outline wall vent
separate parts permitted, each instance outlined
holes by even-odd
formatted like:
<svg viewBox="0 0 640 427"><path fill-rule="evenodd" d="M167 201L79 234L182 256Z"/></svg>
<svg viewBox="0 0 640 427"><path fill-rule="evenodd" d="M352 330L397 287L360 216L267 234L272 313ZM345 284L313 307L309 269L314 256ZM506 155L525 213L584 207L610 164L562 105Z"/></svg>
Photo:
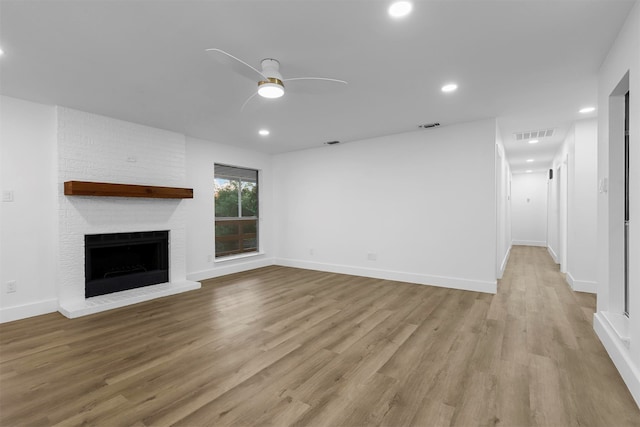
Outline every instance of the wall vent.
<svg viewBox="0 0 640 427"><path fill-rule="evenodd" d="M535 130L522 132L518 132L514 134L516 141L527 141L531 139L539 139L552 137L554 133L554 129L544 129L542 130Z"/></svg>
<svg viewBox="0 0 640 427"><path fill-rule="evenodd" d="M440 126L440 123L434 122L435 123L422 124L417 127L425 129L432 128Z"/></svg>

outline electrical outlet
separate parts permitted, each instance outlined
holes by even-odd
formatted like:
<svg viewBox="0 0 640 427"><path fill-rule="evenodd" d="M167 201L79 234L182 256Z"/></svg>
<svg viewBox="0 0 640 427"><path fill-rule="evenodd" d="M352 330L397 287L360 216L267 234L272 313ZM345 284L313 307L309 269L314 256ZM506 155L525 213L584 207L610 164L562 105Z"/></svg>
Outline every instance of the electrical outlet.
<svg viewBox="0 0 640 427"><path fill-rule="evenodd" d="M17 290L17 282L14 280L6 282L6 292L9 293L15 293Z"/></svg>
<svg viewBox="0 0 640 427"><path fill-rule="evenodd" d="M313 256L314 254L314 250L313 248L309 248L309 255Z"/></svg>
<svg viewBox="0 0 640 427"><path fill-rule="evenodd" d="M2 202L13 202L13 198L14 198L12 190L3 190L2 193Z"/></svg>
<svg viewBox="0 0 640 427"><path fill-rule="evenodd" d="M367 259L370 261L376 261L377 259L377 254L375 253L368 253L367 255Z"/></svg>
<svg viewBox="0 0 640 427"><path fill-rule="evenodd" d="M207 261L210 262L212 262L213 258L213 257L210 253L207 257Z"/></svg>

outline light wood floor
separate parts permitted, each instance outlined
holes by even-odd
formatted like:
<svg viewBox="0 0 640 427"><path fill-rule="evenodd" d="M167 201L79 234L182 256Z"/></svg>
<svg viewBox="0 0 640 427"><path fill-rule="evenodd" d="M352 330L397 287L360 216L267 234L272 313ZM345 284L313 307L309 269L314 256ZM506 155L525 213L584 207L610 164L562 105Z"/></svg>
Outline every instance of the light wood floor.
<svg viewBox="0 0 640 427"><path fill-rule="evenodd" d="M74 320L55 314L0 325L0 426L75 425L127 426L158 425L298 425L357 426L361 425L412 426L450 425L549 426L640 426L640 412L591 327L595 296L571 292L544 248L514 247L508 268L495 296L433 287L279 267L271 267L204 282L201 290Z"/></svg>

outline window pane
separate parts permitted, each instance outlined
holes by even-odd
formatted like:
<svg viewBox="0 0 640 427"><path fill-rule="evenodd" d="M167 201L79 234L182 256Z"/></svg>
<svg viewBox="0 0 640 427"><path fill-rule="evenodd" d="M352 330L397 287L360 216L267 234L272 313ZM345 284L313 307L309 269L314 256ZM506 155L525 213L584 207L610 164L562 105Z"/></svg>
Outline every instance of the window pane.
<svg viewBox="0 0 640 427"><path fill-rule="evenodd" d="M230 224L226 224L223 222L218 222L215 226L215 235L218 237L224 237L232 235L238 235L238 224L234 223Z"/></svg>
<svg viewBox="0 0 640 427"><path fill-rule="evenodd" d="M242 183L242 217L249 217L258 216L258 188L257 183L244 181Z"/></svg>
<svg viewBox="0 0 640 427"><path fill-rule="evenodd" d="M216 253L216 257L234 254L239 252L239 241L235 240L231 241L216 241L215 248Z"/></svg>
<svg viewBox="0 0 640 427"><path fill-rule="evenodd" d="M243 242L243 248L245 252L249 250L257 250L257 238L252 238L248 239L244 239Z"/></svg>
<svg viewBox="0 0 640 427"><path fill-rule="evenodd" d="M239 203L238 196L239 181L237 180L221 178L215 178L215 217L238 217L238 207Z"/></svg>
<svg viewBox="0 0 640 427"><path fill-rule="evenodd" d="M243 221L243 232L246 234L257 233L257 220L252 220L254 221L248 220L250 221Z"/></svg>

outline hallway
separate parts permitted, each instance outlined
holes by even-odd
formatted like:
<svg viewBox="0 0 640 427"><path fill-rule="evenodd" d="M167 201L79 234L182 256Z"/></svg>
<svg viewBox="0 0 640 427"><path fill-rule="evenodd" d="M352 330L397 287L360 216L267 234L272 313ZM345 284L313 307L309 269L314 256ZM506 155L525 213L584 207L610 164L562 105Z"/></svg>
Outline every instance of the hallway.
<svg viewBox="0 0 640 427"><path fill-rule="evenodd" d="M513 384L513 397L519 396L522 403L529 399L531 423L539 425L586 425L607 426L640 425L640 412L592 327L596 303L596 295L587 293L573 292L544 247L522 246L513 246L506 271L498 286L498 293L492 302L487 318L503 321L505 327L501 357L503 365L500 376L522 364L527 366L527 372L522 372L523 388L519 390L517 384Z"/></svg>

